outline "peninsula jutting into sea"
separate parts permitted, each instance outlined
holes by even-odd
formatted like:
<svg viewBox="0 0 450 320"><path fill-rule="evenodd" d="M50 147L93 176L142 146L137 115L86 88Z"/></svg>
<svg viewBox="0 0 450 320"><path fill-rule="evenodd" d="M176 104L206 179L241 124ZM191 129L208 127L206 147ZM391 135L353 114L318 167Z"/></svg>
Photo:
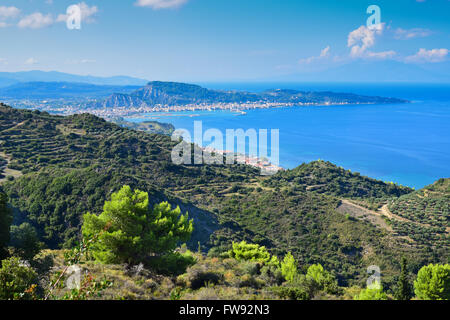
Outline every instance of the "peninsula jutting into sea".
<svg viewBox="0 0 450 320"><path fill-rule="evenodd" d="M262 92L211 90L197 85L183 83L154 81L141 88L136 87L104 86L68 83L62 82L49 83L37 82L11 86L0 90L0 97L6 102L17 107L28 108L32 107L44 111L66 115L83 113L87 112L108 119L116 117L138 115L144 113L158 112L207 111L219 110L238 111L266 108L304 106L331 105L380 104L407 103L408 101L401 99L385 97L359 95L351 93L319 92L302 91L287 89L269 89ZM22 100L8 99L13 93L15 98L24 95ZM82 89L83 95L79 95Z"/></svg>

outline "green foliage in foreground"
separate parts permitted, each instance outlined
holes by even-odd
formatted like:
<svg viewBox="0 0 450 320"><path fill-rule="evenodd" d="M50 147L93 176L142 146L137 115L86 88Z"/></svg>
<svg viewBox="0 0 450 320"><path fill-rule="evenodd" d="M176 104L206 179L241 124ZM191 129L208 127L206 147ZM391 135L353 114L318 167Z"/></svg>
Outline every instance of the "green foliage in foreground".
<svg viewBox="0 0 450 320"><path fill-rule="evenodd" d="M359 294L354 297L354 300L388 300L388 298L385 292L383 292L383 289L380 284L379 287L374 286L369 288L363 289Z"/></svg>
<svg viewBox="0 0 450 320"><path fill-rule="evenodd" d="M307 271L306 277L314 280L317 285L319 290L323 290L331 294L335 294L339 291L337 282L334 276L323 268L323 266L319 264L315 264L310 266Z"/></svg>
<svg viewBox="0 0 450 320"><path fill-rule="evenodd" d="M92 246L92 254L98 260L104 263L140 263L146 261L153 255L158 256L173 251L178 242L188 240L193 230L193 220L189 220L187 214L181 216L179 208L172 210L170 205L166 202L155 205L153 209L149 209L148 193L137 190L133 192L129 186L124 186L121 190L111 196L111 201L105 202L103 212L98 216L88 213L84 217L84 223L82 228L83 236L89 238L98 237Z"/></svg>
<svg viewBox="0 0 450 320"><path fill-rule="evenodd" d="M32 268L23 264L16 256L11 258L1 261L2 265L0 269L0 300L8 300L27 299L31 298L27 292L32 292L32 288L36 285L37 279L37 274Z"/></svg>
<svg viewBox="0 0 450 320"><path fill-rule="evenodd" d="M450 300L450 264L440 265L436 264L436 265L431 264L421 268L418 273L416 281L414 281L415 295L416 293L417 298L424 300Z"/></svg>

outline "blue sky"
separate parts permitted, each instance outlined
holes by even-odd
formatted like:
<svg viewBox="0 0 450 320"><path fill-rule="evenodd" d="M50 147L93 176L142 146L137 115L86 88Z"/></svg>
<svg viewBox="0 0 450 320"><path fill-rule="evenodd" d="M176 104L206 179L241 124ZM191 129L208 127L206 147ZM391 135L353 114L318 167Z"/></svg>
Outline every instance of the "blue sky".
<svg viewBox="0 0 450 320"><path fill-rule="evenodd" d="M64 15L68 6L80 2L61 0L0 0L0 71L51 70L80 74L89 74L102 76L127 75L153 80L198 81L259 81L315 73L341 66L346 68L362 61L376 64L395 62L449 74L450 24L449 20L450 0L389 0L385 1L345 0L304 1L300 0L99 0L85 0L81 5L83 16L81 30L68 30ZM381 30L370 30L365 23L370 15L366 13L368 5L378 5L381 10Z"/></svg>

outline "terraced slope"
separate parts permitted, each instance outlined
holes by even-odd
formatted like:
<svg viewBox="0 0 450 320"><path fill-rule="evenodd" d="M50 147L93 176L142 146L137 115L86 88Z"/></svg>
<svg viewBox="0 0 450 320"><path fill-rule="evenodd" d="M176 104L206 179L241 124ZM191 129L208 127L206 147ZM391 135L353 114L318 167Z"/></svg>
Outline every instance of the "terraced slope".
<svg viewBox="0 0 450 320"><path fill-rule="evenodd" d="M314 191L318 193L349 198L371 198L386 199L394 196L395 197L410 193L413 189L373 179L350 171L326 161L319 160L311 163L301 165L294 169L281 172L265 181L265 185L276 187L288 186L289 185L298 187L308 191Z"/></svg>
<svg viewBox="0 0 450 320"><path fill-rule="evenodd" d="M398 217L397 219L392 219L394 227L399 234L410 236L414 241L435 246L450 246L450 230L449 226L450 214L450 179L441 179L433 184L415 192L390 201L387 210Z"/></svg>

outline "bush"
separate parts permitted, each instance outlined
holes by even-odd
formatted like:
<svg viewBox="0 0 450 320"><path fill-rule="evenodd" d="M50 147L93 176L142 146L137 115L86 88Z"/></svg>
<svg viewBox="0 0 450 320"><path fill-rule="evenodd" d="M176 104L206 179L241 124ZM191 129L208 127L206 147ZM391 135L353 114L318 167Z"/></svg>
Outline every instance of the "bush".
<svg viewBox="0 0 450 320"><path fill-rule="evenodd" d="M149 260L148 265L151 269L161 274L168 275L174 275L176 276L185 273L187 268L195 264L197 260L193 254L189 250L185 253L180 253L178 252L170 253L166 255L152 259Z"/></svg>
<svg viewBox="0 0 450 320"><path fill-rule="evenodd" d="M280 268L273 266L263 266L261 269L261 277L267 284L272 285L280 285L284 281L284 277L283 276Z"/></svg>
<svg viewBox="0 0 450 320"><path fill-rule="evenodd" d="M388 300L386 293L384 293L382 288L381 286L378 288L374 288L376 287L363 289L359 294L354 297L354 300Z"/></svg>
<svg viewBox="0 0 450 320"><path fill-rule="evenodd" d="M417 278L414 282L415 293L418 298L424 300L450 300L450 264L441 265L437 264L435 265L431 264L421 268L418 273Z"/></svg>
<svg viewBox="0 0 450 320"><path fill-rule="evenodd" d="M36 254L38 254L42 246L39 240L36 230L28 223L24 223L19 226L11 226L11 240L10 244L14 249L14 253L27 261L31 261Z"/></svg>
<svg viewBox="0 0 450 320"><path fill-rule="evenodd" d="M246 275L241 276L239 280L238 281L238 287L242 288L245 287L250 287L255 289L259 289L263 287L265 284L265 282L263 280L255 278L255 276L248 274L244 274Z"/></svg>
<svg viewBox="0 0 450 320"><path fill-rule="evenodd" d="M279 261L274 255L272 258L270 254L264 246L260 246L256 244L249 244L243 241L239 243L232 242L232 249L228 253L231 258L234 258L239 261L254 261L263 264L275 265L279 265Z"/></svg>
<svg viewBox="0 0 450 320"><path fill-rule="evenodd" d="M240 269L242 270L243 274L254 276L260 273L260 264L252 261L247 261L242 263L241 262Z"/></svg>
<svg viewBox="0 0 450 320"><path fill-rule="evenodd" d="M33 286L36 286L37 280L37 274L32 268L23 264L16 256L2 261L2 266L0 269L0 300L11 300L30 299L31 297Z"/></svg>
<svg viewBox="0 0 450 320"><path fill-rule="evenodd" d="M312 265L308 268L307 272L306 277L313 280L317 285L318 291L324 291L330 294L336 294L340 291L336 280L334 276L328 272L319 264L316 265Z"/></svg>
<svg viewBox="0 0 450 320"><path fill-rule="evenodd" d="M181 282L185 282L185 285L190 288L196 290L200 288L205 287L211 285L215 285L223 280L223 274L219 273L220 272L215 271L213 267L208 265L202 265L198 264L191 267L189 267L186 274L179 277L178 280Z"/></svg>
<svg viewBox="0 0 450 320"><path fill-rule="evenodd" d="M273 287L272 286L271 291L280 298L282 299L297 300L308 300L310 299L310 295L308 293L304 288L298 287L285 286L281 286L279 287Z"/></svg>

